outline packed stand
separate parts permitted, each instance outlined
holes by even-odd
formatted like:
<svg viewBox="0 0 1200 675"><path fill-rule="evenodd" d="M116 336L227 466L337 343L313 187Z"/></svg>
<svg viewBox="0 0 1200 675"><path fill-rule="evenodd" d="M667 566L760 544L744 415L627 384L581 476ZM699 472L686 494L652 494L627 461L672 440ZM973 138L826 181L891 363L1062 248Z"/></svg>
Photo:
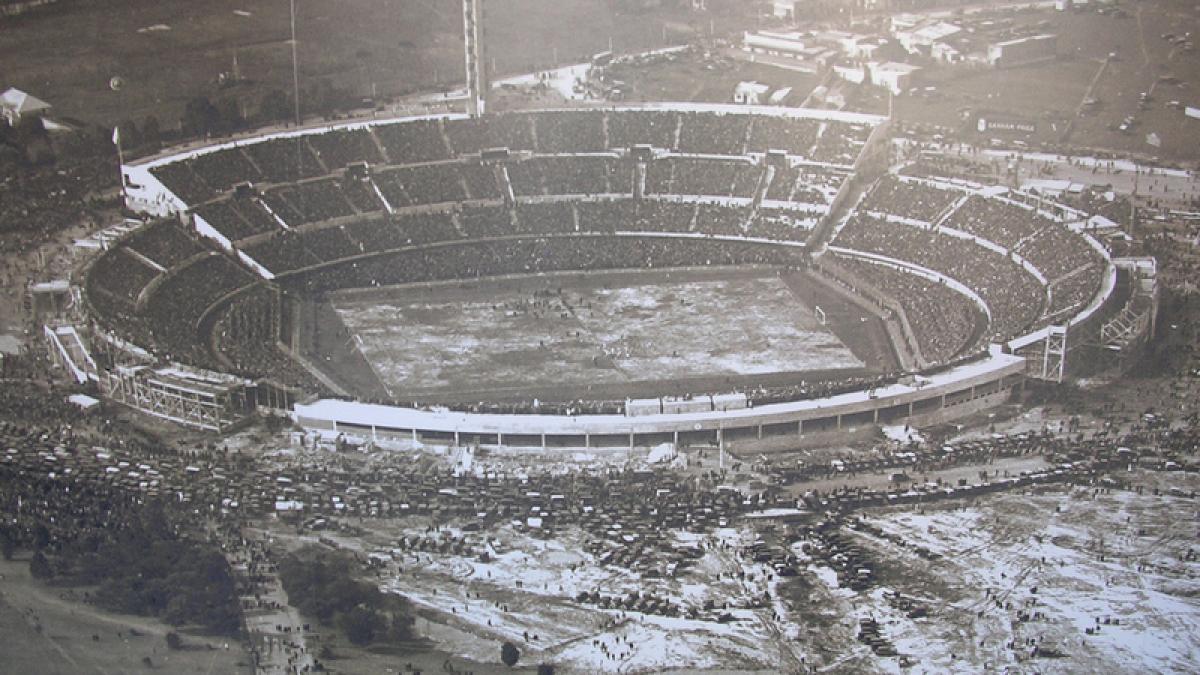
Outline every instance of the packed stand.
<svg viewBox="0 0 1200 675"><path fill-rule="evenodd" d="M125 245L135 250L164 267L169 268L178 264L190 257L206 249L175 222L170 220L164 220L149 225L133 234L126 240Z"/></svg>
<svg viewBox="0 0 1200 675"><path fill-rule="evenodd" d="M387 152L389 163L395 165L420 163L451 159L452 155L444 139L442 131L442 119L427 119L404 122L383 124L374 126L374 132Z"/></svg>
<svg viewBox="0 0 1200 675"><path fill-rule="evenodd" d="M903 181L888 173L879 179L860 205L860 209L899 216L929 223L935 223L937 218L959 199L965 193L939 188L921 181Z"/></svg>
<svg viewBox="0 0 1200 675"><path fill-rule="evenodd" d="M837 264L879 290L901 305L915 334L921 354L931 365L946 364L967 348L976 328L976 319L980 314L972 305L970 300L943 284L884 265L874 264L850 258L838 258Z"/></svg>
<svg viewBox="0 0 1200 675"><path fill-rule="evenodd" d="M530 114L537 133L537 152L543 154L571 154L585 152L600 152L606 149L604 129L605 121L605 112L579 110L567 112L543 112Z"/></svg>
<svg viewBox="0 0 1200 675"><path fill-rule="evenodd" d="M190 161L194 172L204 183L217 192L225 192L237 184L245 182L258 182L264 179L262 175L249 160L240 147L232 147L201 154Z"/></svg>
<svg viewBox="0 0 1200 675"><path fill-rule="evenodd" d="M444 128L452 150L456 155L471 154L490 148L507 148L511 150L533 150L533 138L532 121L529 115L518 113L502 113L478 118L456 119L444 121Z"/></svg>
<svg viewBox="0 0 1200 675"><path fill-rule="evenodd" d="M370 165L381 165L384 161L368 127L350 130L336 130L307 136L308 140L316 155L328 170L335 171L354 163L365 162Z"/></svg>
<svg viewBox="0 0 1200 675"><path fill-rule="evenodd" d="M1014 261L966 240L905 224L888 222L860 214L852 218L835 238L834 244L852 249L884 255L932 269L960 282L980 295L991 311L990 338L1006 340L1018 335L1033 324L1042 313L1046 290L1034 277Z"/></svg>
<svg viewBox="0 0 1200 675"><path fill-rule="evenodd" d="M677 150L682 153L714 154L725 155L744 155L751 120L749 116L740 114L726 115L716 113L698 112L696 113L682 113Z"/></svg>
<svg viewBox="0 0 1200 675"><path fill-rule="evenodd" d="M260 169L265 181L272 183L288 183L303 179L324 175L327 171L309 147L305 135L282 138L275 138L242 146L246 153L253 163Z"/></svg>

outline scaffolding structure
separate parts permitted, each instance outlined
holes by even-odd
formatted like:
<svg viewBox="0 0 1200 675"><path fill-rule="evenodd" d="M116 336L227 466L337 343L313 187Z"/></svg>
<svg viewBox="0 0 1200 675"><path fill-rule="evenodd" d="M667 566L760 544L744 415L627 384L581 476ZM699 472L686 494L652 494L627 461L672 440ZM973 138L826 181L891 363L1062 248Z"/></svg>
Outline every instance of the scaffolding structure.
<svg viewBox="0 0 1200 675"><path fill-rule="evenodd" d="M106 397L150 415L193 428L223 433L238 425L253 410L253 401L249 400L245 384L239 381L206 381L188 378L170 372L139 366L118 366L111 371L100 370L98 379L101 390Z"/></svg>

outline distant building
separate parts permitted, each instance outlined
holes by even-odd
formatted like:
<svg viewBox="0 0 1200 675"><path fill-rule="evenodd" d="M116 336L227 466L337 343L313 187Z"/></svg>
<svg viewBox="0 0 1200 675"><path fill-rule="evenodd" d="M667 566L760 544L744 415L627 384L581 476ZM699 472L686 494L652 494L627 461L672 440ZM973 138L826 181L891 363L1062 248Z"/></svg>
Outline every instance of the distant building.
<svg viewBox="0 0 1200 675"><path fill-rule="evenodd" d="M735 88L733 99L735 103L749 105L760 105L763 98L771 88L767 85L752 81L744 81L738 83Z"/></svg>
<svg viewBox="0 0 1200 675"><path fill-rule="evenodd" d="M40 117L51 108L49 104L16 88L11 88L0 95L0 111L9 126L17 126L23 117Z"/></svg>
<svg viewBox="0 0 1200 675"><path fill-rule="evenodd" d="M796 16L796 7L801 4L801 0L773 0L772 4L773 14L776 18L790 20L794 20Z"/></svg>
<svg viewBox="0 0 1200 675"><path fill-rule="evenodd" d="M941 21L919 23L911 27L893 29L893 35L903 48L910 53L917 53L928 54L935 43L943 41L947 38L958 33L962 30L959 26Z"/></svg>
<svg viewBox="0 0 1200 675"><path fill-rule="evenodd" d="M890 62L869 62L864 65L834 65L834 73L842 79L855 84L867 83L886 88L895 95L899 95L911 87L913 76L922 68L910 64Z"/></svg>
<svg viewBox="0 0 1200 675"><path fill-rule="evenodd" d="M994 43L988 47L988 63L994 67L1009 67L1027 64L1055 58L1057 54L1057 36L1053 34L1045 34Z"/></svg>

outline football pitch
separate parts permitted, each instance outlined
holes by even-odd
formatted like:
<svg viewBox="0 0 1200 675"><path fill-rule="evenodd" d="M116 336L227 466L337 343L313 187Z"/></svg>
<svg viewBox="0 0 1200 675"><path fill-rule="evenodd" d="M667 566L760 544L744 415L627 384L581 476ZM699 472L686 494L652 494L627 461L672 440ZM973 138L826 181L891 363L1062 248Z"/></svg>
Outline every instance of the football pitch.
<svg viewBox="0 0 1200 675"><path fill-rule="evenodd" d="M771 373L860 370L864 365L842 341L816 319L813 309L797 298L776 272L768 270L700 270L557 275L340 292L329 298L337 314L379 379L393 395L408 398L505 398L546 389L613 392L650 390L660 393L687 393L689 383L731 380Z"/></svg>

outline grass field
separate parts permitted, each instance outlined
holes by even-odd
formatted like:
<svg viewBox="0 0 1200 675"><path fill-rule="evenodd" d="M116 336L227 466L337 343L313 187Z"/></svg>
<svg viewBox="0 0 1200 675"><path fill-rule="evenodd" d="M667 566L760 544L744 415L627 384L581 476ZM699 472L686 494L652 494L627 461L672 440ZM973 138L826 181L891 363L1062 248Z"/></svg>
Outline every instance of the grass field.
<svg viewBox="0 0 1200 675"><path fill-rule="evenodd" d="M165 129L173 127L187 100L200 95L237 101L246 113L254 113L264 93L276 88L292 92L289 2L245 2L222 0L71 0L4 21L0 36L0 83L17 87L53 104L54 114L104 124L156 115ZM358 96L370 96L373 84L380 97L447 86L463 79L460 3L443 0L343 0L335 2L295 1L299 71L302 90L323 81ZM576 62L611 46L617 50L637 50L682 42L700 27L687 12L665 10L639 14L613 13L609 3L586 0L506 0L490 3L486 22L491 55L498 73L528 72L551 66L556 55L560 63ZM717 31L737 26L744 9L727 1L709 6L727 5L735 11L713 15ZM218 74L232 71L235 54L245 85L223 88L217 85ZM126 82L119 92L108 88L114 75Z"/></svg>
<svg viewBox="0 0 1200 675"><path fill-rule="evenodd" d="M865 365L838 337L817 322L810 307L801 302L775 272L760 270L708 270L541 277L339 294L331 302L380 379L398 396L467 395L474 397L517 395L551 384L557 387L639 389L638 384L654 383L659 393L683 392L692 380L786 372L859 370Z"/></svg>

